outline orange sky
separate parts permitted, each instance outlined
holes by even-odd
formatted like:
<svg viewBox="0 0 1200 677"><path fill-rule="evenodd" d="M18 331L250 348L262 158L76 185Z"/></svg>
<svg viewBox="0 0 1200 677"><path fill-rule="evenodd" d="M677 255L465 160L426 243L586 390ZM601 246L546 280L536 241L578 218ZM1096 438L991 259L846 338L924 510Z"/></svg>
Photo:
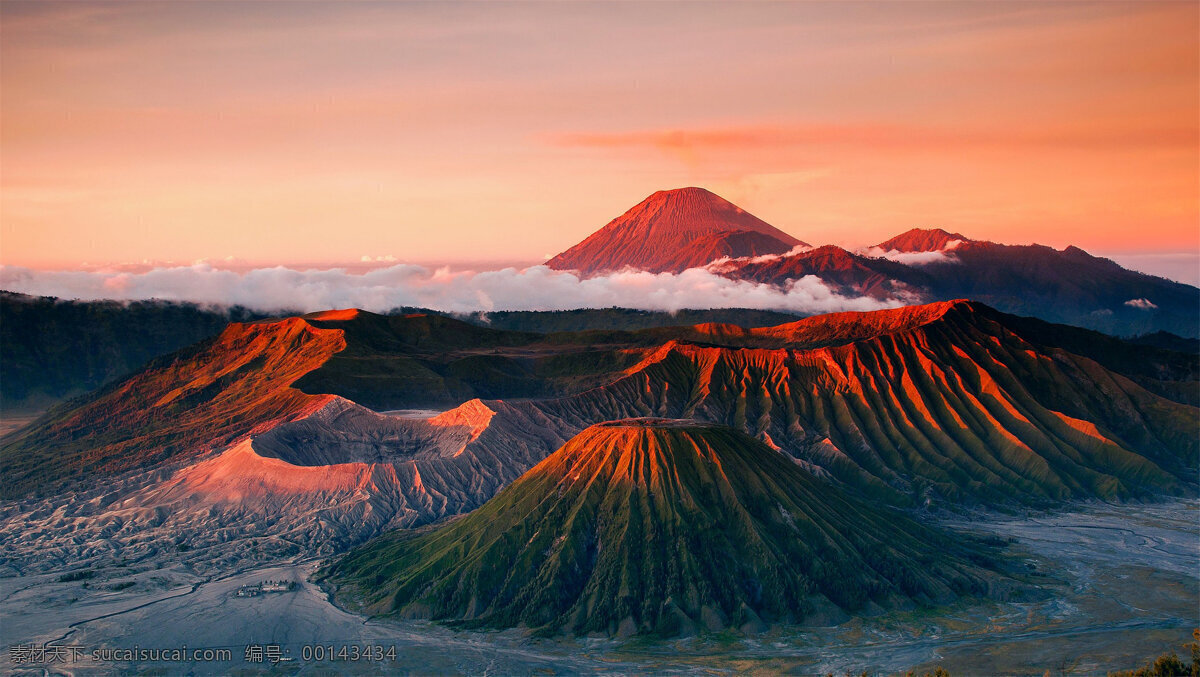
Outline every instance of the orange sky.
<svg viewBox="0 0 1200 677"><path fill-rule="evenodd" d="M0 4L0 263L37 267L234 257L259 265L393 256L401 260L538 260L568 247L657 189L703 185L807 242L869 245L914 226L939 226L980 239L1079 246L1097 252L1200 252L1200 11L1195 3L603 3L36 3Z"/></svg>

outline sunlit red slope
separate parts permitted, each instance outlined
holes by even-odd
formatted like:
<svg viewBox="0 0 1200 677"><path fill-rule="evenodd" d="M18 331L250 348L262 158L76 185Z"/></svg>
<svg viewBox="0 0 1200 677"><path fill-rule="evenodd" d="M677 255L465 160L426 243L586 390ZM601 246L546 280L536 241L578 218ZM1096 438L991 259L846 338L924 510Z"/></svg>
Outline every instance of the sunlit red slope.
<svg viewBox="0 0 1200 677"><path fill-rule="evenodd" d="M114 385L61 405L0 448L0 467L5 479L1 488L5 497L21 496L30 490L49 491L71 478L93 479L170 462L180 462L251 437L261 437L285 423L306 420L321 421L337 397L350 397L382 408L458 404L482 394L504 393L537 394L555 382L555 370L526 368L499 349L523 352L540 335L490 330L443 317L421 315L389 317L345 309L286 319L231 325L216 338L158 360ZM375 420L369 427L381 428L407 450L427 442ZM567 368L568 381L593 382L595 368ZM490 470L501 482L513 478L529 466L525 464L510 475ZM342 421L353 419L348 413L338 411ZM531 464L549 452L539 451ZM580 350L570 345L555 350ZM356 413L364 408L348 403Z"/></svg>
<svg viewBox="0 0 1200 677"><path fill-rule="evenodd" d="M215 338L156 361L130 377L82 399L62 404L3 449L4 494L17 495L49 478L53 483L72 476L115 472L151 466L177 456L215 449L284 421L296 419L314 411L330 401L332 395L308 395L289 387L292 382L321 365L346 345L341 330L320 329L297 317L280 321L232 324Z"/></svg>
<svg viewBox="0 0 1200 677"><path fill-rule="evenodd" d="M620 270L627 267L654 272L676 272L703 265L723 257L741 257L783 253L803 243L707 190L693 187L656 192L580 243L549 260L547 266L561 270L576 270L586 274Z"/></svg>
<svg viewBox="0 0 1200 677"><path fill-rule="evenodd" d="M959 301L870 313L846 313L821 316L778 327L737 332L721 326L698 327L688 339L668 342L619 380L575 397L539 403L549 417L582 425L605 418L647 416L700 419L732 425L787 451L812 467L888 500L911 504L940 499L993 502L1058 500L1079 497L1126 497L1176 491L1193 483L1200 449L1195 435L1197 362L1192 356L1150 351L1090 332L1007 316L975 303Z"/></svg>
<svg viewBox="0 0 1200 677"><path fill-rule="evenodd" d="M693 418L732 425L782 449L811 468L898 504L937 500L993 503L1152 495L1195 486L1200 369L1198 357L1126 343L1097 333L1001 314L977 303L957 301L868 313L837 313L758 330L718 324L627 332L538 335L482 329L446 318L340 313L232 326L219 338L157 362L116 385L62 406L0 449L5 496L52 490L70 478L92 479L189 459L253 436L255 453L300 466L389 463L410 481L419 473L432 498L413 494L414 519L430 519L473 507L584 428L606 420L642 416ZM347 400L369 403L375 409L421 407L423 397L455 404L483 400L449 415L442 427L401 424Z"/></svg>
<svg viewBox="0 0 1200 677"><path fill-rule="evenodd" d="M947 601L959 594L984 592L995 577L967 559L979 550L887 510L857 501L798 467L790 458L730 428L687 421L635 419L590 426L474 513L426 533L388 533L347 556L328 573L372 613L420 616L486 627L526 627L545 632L672 635L731 627L758 631L775 622L796 622L817 614L823 621L876 604Z"/></svg>
<svg viewBox="0 0 1200 677"><path fill-rule="evenodd" d="M875 246L883 252L895 251L905 253L947 251L973 241L959 233L953 233L940 229L925 229L915 228Z"/></svg>

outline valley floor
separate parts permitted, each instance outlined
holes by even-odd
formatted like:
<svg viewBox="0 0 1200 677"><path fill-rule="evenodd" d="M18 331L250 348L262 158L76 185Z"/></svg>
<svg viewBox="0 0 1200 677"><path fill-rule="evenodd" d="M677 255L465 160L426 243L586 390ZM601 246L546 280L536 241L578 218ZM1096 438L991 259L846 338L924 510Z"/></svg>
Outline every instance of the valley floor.
<svg viewBox="0 0 1200 677"><path fill-rule="evenodd" d="M1011 552L1026 561L1032 577L1053 593L1043 602L966 602L935 611L894 612L829 628L791 629L749 639L725 635L672 641L531 640L514 631L499 633L458 633L430 623L369 620L334 607L321 589L307 581L317 562L277 562L234 571L197 571L167 555L98 571L90 578L62 582L62 572L0 577L0 646L17 647L50 643L82 648L80 661L32 667L11 649L0 657L0 672L42 674L43 667L75 674L211 674L308 673L377 674L399 672L470 674L574 673L840 673L849 670L888 674L942 665L956 675L1011 674L1092 674L1137 666L1189 640L1192 628L1200 626L1200 501L1177 500L1152 504L1080 504L1065 512L947 522L947 526L1015 539ZM225 649L229 659L210 662L91 661L95 648L175 649ZM336 655L341 647L395 646L395 661L303 660L319 646ZM270 580L299 581L297 590L238 597L238 589ZM260 646L268 657L273 645L290 660L275 665L247 660L247 646Z"/></svg>

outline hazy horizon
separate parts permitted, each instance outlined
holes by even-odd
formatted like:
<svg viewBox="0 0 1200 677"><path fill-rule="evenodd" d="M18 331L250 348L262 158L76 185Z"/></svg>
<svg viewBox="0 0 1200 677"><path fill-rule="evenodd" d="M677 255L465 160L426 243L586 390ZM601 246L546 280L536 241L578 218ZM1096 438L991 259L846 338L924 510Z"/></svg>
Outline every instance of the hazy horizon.
<svg viewBox="0 0 1200 677"><path fill-rule="evenodd" d="M158 269L185 268L200 266L243 274L257 270L284 268L294 271L317 271L340 270L356 275L400 265L421 267L433 271L447 269L453 272L491 272L511 268L522 270L544 264L552 255L524 259L484 258L469 259L437 258L406 259L390 254L364 254L356 259L346 260L282 261L248 261L231 257L187 261L161 260L82 262L75 266L25 266L0 263L0 286L7 278L2 271L25 270L35 272L81 272L101 275L142 274ZM1088 251L1093 255L1110 259L1128 269L1190 285L1200 287L1200 252ZM864 253L865 247L845 247L850 251ZM1041 244L1035 242L1000 244ZM837 243L817 243L842 245Z"/></svg>
<svg viewBox="0 0 1200 677"><path fill-rule="evenodd" d="M862 247L915 227L941 227L980 239L1143 255L1200 252L1200 92L1200 9L1193 3L668 3L458 4L386 3L4 3L0 7L3 100L0 104L0 263L69 270L90 262L242 259L259 262L354 261L365 255L410 261L460 259L530 261L565 250L654 190L702 185L804 241Z"/></svg>
<svg viewBox="0 0 1200 677"><path fill-rule="evenodd" d="M628 270L587 277L550 269L540 261L439 261L363 260L355 261L265 266L236 261L146 262L68 270L43 270L0 264L0 289L39 296L50 296L71 300L172 300L219 306L239 305L266 312L298 310L304 312L351 307L382 313L398 307L420 307L462 313L499 310L557 310L616 307L673 312L693 308L742 308L791 311L804 314L876 310L929 301L917 295L882 300L839 293L812 275L781 286L728 278L705 268L694 268L678 274ZM1200 287L1200 256L1175 253L1159 254L1117 254L1110 257L1125 267ZM945 257L941 252L930 252L922 257Z"/></svg>

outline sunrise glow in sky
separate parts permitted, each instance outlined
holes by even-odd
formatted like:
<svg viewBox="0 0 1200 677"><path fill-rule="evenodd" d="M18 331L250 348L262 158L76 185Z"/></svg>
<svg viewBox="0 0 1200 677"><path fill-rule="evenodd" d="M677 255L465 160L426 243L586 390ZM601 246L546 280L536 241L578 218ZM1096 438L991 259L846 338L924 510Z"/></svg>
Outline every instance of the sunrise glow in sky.
<svg viewBox="0 0 1200 677"><path fill-rule="evenodd" d="M532 263L567 248L657 189L703 185L806 242L866 246L913 227L937 227L1006 243L1076 244L1096 253L1193 255L1200 249L1200 10L1195 2L1069 3L380 3L248 2L24 3L0 2L0 263L41 268L73 268L83 264L235 258L259 265L379 260L502 260Z"/></svg>

